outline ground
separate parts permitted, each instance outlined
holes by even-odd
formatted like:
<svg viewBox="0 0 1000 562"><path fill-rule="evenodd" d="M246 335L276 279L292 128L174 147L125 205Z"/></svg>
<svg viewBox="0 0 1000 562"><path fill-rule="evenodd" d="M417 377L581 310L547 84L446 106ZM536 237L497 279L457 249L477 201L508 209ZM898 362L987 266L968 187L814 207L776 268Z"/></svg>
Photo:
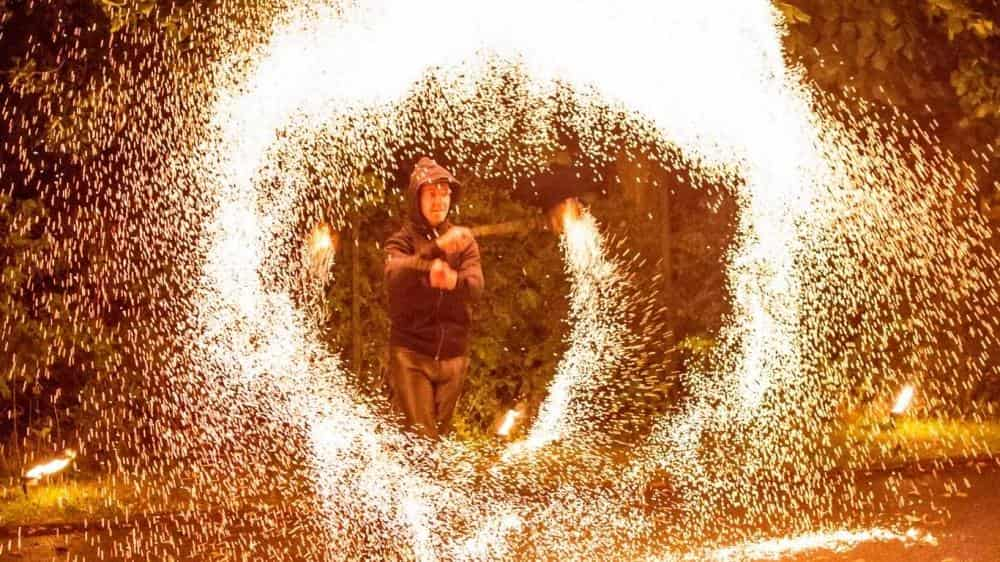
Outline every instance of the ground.
<svg viewBox="0 0 1000 562"><path fill-rule="evenodd" d="M814 550L784 557L780 560L800 562L893 562L903 560L907 562L991 562L1000 560L1000 463L994 460L963 463L943 471L911 467L903 473L902 493L925 499L916 506L885 511L885 519L912 526L932 535L937 541L935 545L907 546L897 542L863 544L847 551ZM120 524L111 531L95 528L69 527L61 533L34 537L11 537L3 541L0 560L26 562L56 561L195 560L273 560L274 549L284 552L298 540L292 521L278 535L257 531L240 536L240 530L215 544L195 544L185 540L183 530L187 523L170 520L139 521L126 525ZM885 493L886 473L861 474L863 484ZM302 560L310 556L303 549Z"/></svg>
<svg viewBox="0 0 1000 562"><path fill-rule="evenodd" d="M919 490L928 500L903 513L887 513L890 519L899 518L905 521L912 521L913 526L931 533L938 542L933 546L905 546L897 542L863 544L849 551L840 553L822 552L808 552L785 560L800 562L896 562L993 562L1000 561L1000 468L996 461L985 461L965 465L936 475L931 471L911 471L906 474L902 489ZM965 480L970 484L966 489Z"/></svg>

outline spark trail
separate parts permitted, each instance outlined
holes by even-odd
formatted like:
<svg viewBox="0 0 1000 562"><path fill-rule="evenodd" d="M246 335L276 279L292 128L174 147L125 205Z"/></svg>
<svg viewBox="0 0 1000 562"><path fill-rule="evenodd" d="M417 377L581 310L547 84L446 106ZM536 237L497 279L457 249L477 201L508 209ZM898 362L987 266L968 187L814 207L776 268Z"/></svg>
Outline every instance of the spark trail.
<svg viewBox="0 0 1000 562"><path fill-rule="evenodd" d="M614 368L616 363L624 359L627 329L619 310L623 305L622 277L616 264L608 259L605 253L604 242L593 216L588 213L580 217L569 216L563 219L565 231L561 240L567 266L572 280L570 321L573 327L568 337L569 346L548 390L546 399L540 407L537 419L522 442L518 442L510 452L533 451L556 439L568 437L572 429L581 430L580 425L586 423L581 417L591 408L587 397L593 394L602 374ZM584 410L573 412L574 408Z"/></svg>

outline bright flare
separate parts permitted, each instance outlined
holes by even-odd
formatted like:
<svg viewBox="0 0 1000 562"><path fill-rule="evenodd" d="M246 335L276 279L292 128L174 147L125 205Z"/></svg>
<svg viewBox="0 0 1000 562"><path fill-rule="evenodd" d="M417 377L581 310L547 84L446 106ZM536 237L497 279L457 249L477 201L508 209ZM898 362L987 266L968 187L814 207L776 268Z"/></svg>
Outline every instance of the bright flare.
<svg viewBox="0 0 1000 562"><path fill-rule="evenodd" d="M578 222L582 215L582 208L579 202L576 198L568 198L559 203L548 211L551 229L560 235L570 228L574 223Z"/></svg>
<svg viewBox="0 0 1000 562"><path fill-rule="evenodd" d="M846 552L864 543L897 541L910 545L934 545L938 542L933 535L912 529L902 534L884 528L873 528L861 530L841 530L813 533L767 540L718 549L707 553L703 559L719 562L748 562L758 560L772 560L799 555L808 552Z"/></svg>
<svg viewBox="0 0 1000 562"><path fill-rule="evenodd" d="M335 238L335 234L329 224L324 222L317 225L312 231L310 247L313 254L322 253L332 249L336 251Z"/></svg>
<svg viewBox="0 0 1000 562"><path fill-rule="evenodd" d="M891 412L894 415L902 415L910 405L914 396L915 390L912 384L906 384L900 392L896 400Z"/></svg>
<svg viewBox="0 0 1000 562"><path fill-rule="evenodd" d="M513 409L510 409L506 414L500 426L497 431L497 435L504 437L508 436L514 425L518 417L520 417L520 413Z"/></svg>
<svg viewBox="0 0 1000 562"><path fill-rule="evenodd" d="M57 473L66 468L76 457L76 453L73 449L68 449L59 457L50 461L37 465L24 473L24 478L30 480L39 480L43 477Z"/></svg>

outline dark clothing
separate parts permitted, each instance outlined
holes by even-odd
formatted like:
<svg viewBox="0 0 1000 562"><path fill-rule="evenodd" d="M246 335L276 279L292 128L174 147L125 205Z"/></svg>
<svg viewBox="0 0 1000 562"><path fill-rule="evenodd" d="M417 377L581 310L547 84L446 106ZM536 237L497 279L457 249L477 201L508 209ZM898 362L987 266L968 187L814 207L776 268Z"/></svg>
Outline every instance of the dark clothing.
<svg viewBox="0 0 1000 562"><path fill-rule="evenodd" d="M463 387L470 358L463 356L440 360L397 346L390 346L389 384L393 410L401 414L406 425L422 435L435 439L450 432L452 415Z"/></svg>
<svg viewBox="0 0 1000 562"><path fill-rule="evenodd" d="M478 246L474 240L461 254L447 255L432 241L436 236L433 230L424 234L413 222L409 222L387 241L385 247L387 253L385 276L389 294L389 310L391 322L390 344L405 347L436 359L445 359L467 354L470 318L467 305L480 297L483 287L483 277ZM456 288L451 291L430 287L429 270L432 259L444 259L459 274ZM445 231L451 226L446 223L439 226L439 231Z"/></svg>
<svg viewBox="0 0 1000 562"><path fill-rule="evenodd" d="M447 181L452 184L453 194L459 185L450 174L428 158L422 158L414 171L408 190L408 197L411 203L410 213L403 227L386 241L385 279L388 291L391 326L390 344L404 347L439 360L466 355L468 351L469 323L468 304L480 298L484 284L478 245L474 239L462 253L446 255L434 240L452 227L448 220L433 229L420 212L420 190L423 185L440 181ZM450 291L430 287L429 268L434 259L443 259L459 274L456 288Z"/></svg>

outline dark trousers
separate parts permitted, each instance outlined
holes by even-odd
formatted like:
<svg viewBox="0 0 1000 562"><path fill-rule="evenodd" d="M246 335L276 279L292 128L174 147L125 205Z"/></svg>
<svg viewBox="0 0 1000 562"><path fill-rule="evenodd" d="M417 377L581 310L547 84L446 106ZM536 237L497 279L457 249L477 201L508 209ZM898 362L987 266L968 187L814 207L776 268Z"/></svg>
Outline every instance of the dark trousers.
<svg viewBox="0 0 1000 562"><path fill-rule="evenodd" d="M469 362L466 356L437 360L432 357L398 346L390 346L389 381L392 409L402 417L404 424L411 430L435 440L451 431L451 421L457 401L463 389Z"/></svg>

